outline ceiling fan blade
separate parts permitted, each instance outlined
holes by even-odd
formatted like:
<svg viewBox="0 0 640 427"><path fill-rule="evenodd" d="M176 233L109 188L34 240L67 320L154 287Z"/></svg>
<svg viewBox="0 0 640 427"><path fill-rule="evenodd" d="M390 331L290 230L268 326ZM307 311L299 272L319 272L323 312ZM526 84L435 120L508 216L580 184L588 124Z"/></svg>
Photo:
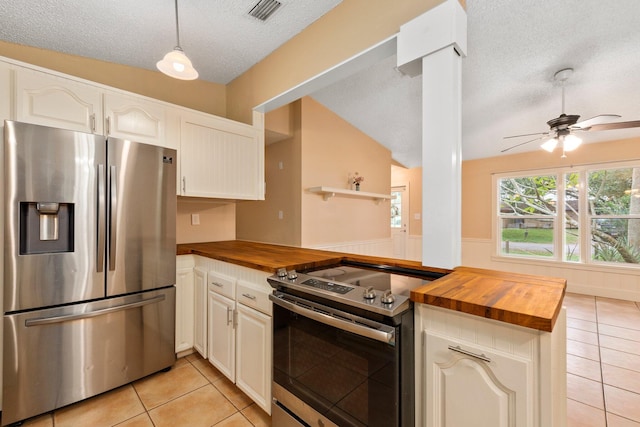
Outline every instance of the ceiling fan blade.
<svg viewBox="0 0 640 427"><path fill-rule="evenodd" d="M522 137L529 136L533 136L540 135L540 139L541 138L550 134L550 132L537 132L539 133L523 134L519 135L515 135L503 137L503 139L508 139Z"/></svg>
<svg viewBox="0 0 640 427"><path fill-rule="evenodd" d="M512 146L505 149L501 150L501 154L502 153L506 152L514 148L516 148L523 145L528 144L532 142L540 140L546 136L547 132L546 134L534 139L523 142Z"/></svg>
<svg viewBox="0 0 640 427"><path fill-rule="evenodd" d="M619 118L622 116L615 114L605 114L601 115L598 115L588 119L576 123L571 127L572 129L577 128L588 128L594 125L598 124L602 124L607 122L613 119Z"/></svg>
<svg viewBox="0 0 640 427"><path fill-rule="evenodd" d="M607 123L597 124L586 128L582 128L582 130L595 131L622 129L640 127L640 120L636 120L634 121L621 122Z"/></svg>

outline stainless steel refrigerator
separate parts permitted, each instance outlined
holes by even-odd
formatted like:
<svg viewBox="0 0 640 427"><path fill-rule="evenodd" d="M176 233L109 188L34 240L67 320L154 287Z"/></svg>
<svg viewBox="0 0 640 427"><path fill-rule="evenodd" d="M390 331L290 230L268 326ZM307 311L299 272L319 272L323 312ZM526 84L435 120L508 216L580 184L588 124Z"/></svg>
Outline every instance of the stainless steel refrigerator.
<svg viewBox="0 0 640 427"><path fill-rule="evenodd" d="M4 140L5 160L4 186L5 238L4 246L3 393L2 424L6 425L101 393L171 366L175 361L175 277L176 154L175 150L135 142L5 120Z"/></svg>

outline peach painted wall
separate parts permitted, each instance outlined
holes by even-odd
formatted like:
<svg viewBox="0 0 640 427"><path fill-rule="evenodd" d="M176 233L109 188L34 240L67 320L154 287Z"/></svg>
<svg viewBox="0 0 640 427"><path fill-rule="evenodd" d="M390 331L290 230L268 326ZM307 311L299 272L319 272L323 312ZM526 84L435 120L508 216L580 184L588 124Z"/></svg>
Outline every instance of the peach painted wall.
<svg viewBox="0 0 640 427"><path fill-rule="evenodd" d="M408 186L409 206L408 231L409 235L417 236L422 235L422 167L410 168L411 169L393 165L391 167L391 186L399 186L404 185ZM415 219L416 214L420 215L420 219Z"/></svg>
<svg viewBox="0 0 640 427"><path fill-rule="evenodd" d="M301 101L297 101L266 115L265 122L267 127L275 124L274 128L281 134L285 132L293 134L289 138L267 145L265 151L265 164L266 192L264 201L238 203L237 208L236 234L238 239L296 246L301 246L301 149L302 145L301 124ZM282 220L278 215L282 211Z"/></svg>
<svg viewBox="0 0 640 427"><path fill-rule="evenodd" d="M391 156L389 151L311 98L307 97L293 103L289 107L293 137L268 145L266 149L266 200L259 202L243 202L237 204L236 234L238 239L284 244L307 247L356 241L371 240L390 237L389 218L389 202L383 202L377 206L373 200L337 196L325 202L320 195L307 192L306 188L318 186L348 188L348 175L357 171L365 177L361 191L389 194ZM278 219L278 211L283 211L283 220Z"/></svg>
<svg viewBox="0 0 640 427"><path fill-rule="evenodd" d="M493 214L492 204L492 174L514 171L520 171L559 167L635 159L640 159L640 138L589 144L585 144L573 152L567 154L567 158L562 159L557 151L553 153L548 153L542 150L519 154L466 161L462 162L462 237L469 239L490 239Z"/></svg>
<svg viewBox="0 0 640 427"><path fill-rule="evenodd" d="M390 151L346 122L338 116L311 98L302 98L302 202L301 243L303 247L308 247L345 242L390 238L389 214L390 210L388 201L377 204L372 200L339 196L324 201L322 196L306 191L309 187L324 186L348 189L349 185L347 181L350 173L359 172L365 179L361 186L361 191L386 194L390 193L391 171L390 173L391 155Z"/></svg>
<svg viewBox="0 0 640 427"><path fill-rule="evenodd" d="M202 80L184 81L171 78L157 71L153 71L116 64L83 57L0 41L0 56L6 57L124 90L219 116L226 117L226 86Z"/></svg>
<svg viewBox="0 0 640 427"><path fill-rule="evenodd" d="M178 197L176 221L177 244L213 241L231 240L235 240L235 226L236 204L225 202L221 202L211 199L188 198ZM191 225L191 215L196 213L199 217L200 225Z"/></svg>

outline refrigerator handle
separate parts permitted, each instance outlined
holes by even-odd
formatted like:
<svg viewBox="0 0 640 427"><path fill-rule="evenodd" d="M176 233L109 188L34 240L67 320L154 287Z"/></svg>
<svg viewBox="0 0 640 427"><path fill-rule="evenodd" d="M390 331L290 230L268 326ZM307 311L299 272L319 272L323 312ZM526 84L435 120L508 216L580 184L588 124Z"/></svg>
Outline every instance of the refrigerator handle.
<svg viewBox="0 0 640 427"><path fill-rule="evenodd" d="M109 229L109 270L111 271L115 270L116 263L117 229L117 192L116 183L117 181L116 166L111 165L110 168L109 180L110 178L110 203L109 222L110 220Z"/></svg>
<svg viewBox="0 0 640 427"><path fill-rule="evenodd" d="M166 297L162 294L146 299L134 302L87 312L58 316L39 318L34 318L25 320L25 326L27 327L38 326L63 322L90 318L115 312L144 306L150 304L164 301Z"/></svg>
<svg viewBox="0 0 640 427"><path fill-rule="evenodd" d="M106 210L105 206L106 200L105 175L104 164L98 164L97 185L97 247L96 270L98 273L103 272L104 266L105 237L106 231L105 222Z"/></svg>

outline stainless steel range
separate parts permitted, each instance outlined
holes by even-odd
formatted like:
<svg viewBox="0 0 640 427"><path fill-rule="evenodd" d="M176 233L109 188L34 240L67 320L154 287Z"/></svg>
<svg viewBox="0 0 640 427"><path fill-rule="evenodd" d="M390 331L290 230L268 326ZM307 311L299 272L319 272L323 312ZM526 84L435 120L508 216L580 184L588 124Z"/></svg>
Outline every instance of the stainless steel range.
<svg viewBox="0 0 640 427"><path fill-rule="evenodd" d="M386 272L383 265L372 268L362 268L351 265L341 265L302 273L282 270L267 280L275 290L270 298L274 304L273 329L273 357L274 363L272 416L274 425L281 426L414 426L414 363L413 306L409 298L409 291L442 274L434 274L420 278Z"/></svg>

